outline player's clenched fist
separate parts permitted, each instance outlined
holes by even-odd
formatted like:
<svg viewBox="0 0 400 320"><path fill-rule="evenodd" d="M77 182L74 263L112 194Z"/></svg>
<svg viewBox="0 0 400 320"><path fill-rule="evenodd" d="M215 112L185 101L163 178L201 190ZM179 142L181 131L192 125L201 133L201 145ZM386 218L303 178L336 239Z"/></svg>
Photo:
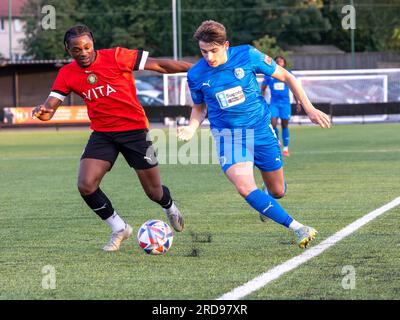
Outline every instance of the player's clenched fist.
<svg viewBox="0 0 400 320"><path fill-rule="evenodd" d="M177 128L177 134L178 140L185 141L187 141L191 139L194 135L196 131L197 130L190 126L182 126Z"/></svg>
<svg viewBox="0 0 400 320"><path fill-rule="evenodd" d="M39 105L32 109L32 118L36 118L35 117L41 120L45 121L50 119L54 112L54 109L52 108L47 107L44 105Z"/></svg>

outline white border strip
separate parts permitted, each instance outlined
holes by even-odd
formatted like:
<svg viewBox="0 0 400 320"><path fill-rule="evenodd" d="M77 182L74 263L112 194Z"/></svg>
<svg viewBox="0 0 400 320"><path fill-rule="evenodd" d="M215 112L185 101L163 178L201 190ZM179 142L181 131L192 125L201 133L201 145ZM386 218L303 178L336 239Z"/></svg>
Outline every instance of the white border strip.
<svg viewBox="0 0 400 320"><path fill-rule="evenodd" d="M147 51L143 51L142 53L142 57L140 62L138 70L144 70L145 65L148 57L149 56L149 52Z"/></svg>
<svg viewBox="0 0 400 320"><path fill-rule="evenodd" d="M311 259L317 256L366 224L384 213L400 205L400 196L385 205L367 214L344 228L322 242L318 245L307 250L303 253L273 268L241 286L234 289L218 298L217 300L238 300L263 287L272 281L278 278L282 275L292 270Z"/></svg>
<svg viewBox="0 0 400 320"><path fill-rule="evenodd" d="M396 73L400 72L400 68L392 68L384 69L380 68L382 69L346 69L324 70L294 70L292 71L294 75L310 75L329 74L372 74L381 74L392 73Z"/></svg>
<svg viewBox="0 0 400 320"><path fill-rule="evenodd" d="M52 91L49 95L50 97L54 97L62 101L64 101L64 100L66 96L60 94L56 92Z"/></svg>
<svg viewBox="0 0 400 320"><path fill-rule="evenodd" d="M380 75L376 74L378 75L334 75L330 76L324 75L318 76L320 75L312 76L308 76L302 77L304 76L298 76L297 79L312 80L336 81L339 80L354 80L375 79L379 79L383 80L387 79L387 75Z"/></svg>

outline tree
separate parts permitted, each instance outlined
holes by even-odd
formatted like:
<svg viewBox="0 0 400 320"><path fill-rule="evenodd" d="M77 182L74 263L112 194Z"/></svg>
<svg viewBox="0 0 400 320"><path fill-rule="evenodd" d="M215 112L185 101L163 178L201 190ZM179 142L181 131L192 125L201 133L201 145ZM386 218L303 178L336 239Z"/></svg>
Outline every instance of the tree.
<svg viewBox="0 0 400 320"><path fill-rule="evenodd" d="M144 49L148 51L153 55L172 55L172 44L170 44L172 36L171 28L172 20L170 0L152 0L128 2L124 0L87 0L82 2L81 11L86 12L86 23L97 33L96 37L97 47L102 48L121 46L132 48Z"/></svg>
<svg viewBox="0 0 400 320"><path fill-rule="evenodd" d="M191 0L182 1L182 28L183 32L182 37L187 40L183 42L183 51L185 55L199 55L198 44L193 39L193 35L199 25L205 20L214 20L222 23L226 27L228 39L232 45L249 44L267 34L271 35L271 27L270 29L271 18L270 14L274 7L278 6L280 0L205 0L201 1Z"/></svg>
<svg viewBox="0 0 400 320"><path fill-rule="evenodd" d="M393 31L390 43L390 47L389 48L396 51L400 51L400 27L398 27L393 30Z"/></svg>
<svg viewBox="0 0 400 320"><path fill-rule="evenodd" d="M64 51L63 42L64 34L67 28L74 25L78 22L83 20L83 14L78 12L78 0L28 0L23 9L23 18L26 22L25 29L25 38L23 41L24 48L26 52L26 55L38 59L48 59L63 58L67 57L67 53ZM41 11L44 5L53 5L56 9L56 29L51 29L45 30L42 25L41 22L44 15ZM57 8L63 8L61 10Z"/></svg>
<svg viewBox="0 0 400 320"><path fill-rule="evenodd" d="M24 44L27 55L40 59L67 58L62 44L64 33L70 27L79 23L87 24L93 31L96 42L96 48L106 48L116 46L149 50L152 56L171 56L173 43L172 34L172 15L171 0L137 0L133 1L117 0L28 0L24 9L24 17L27 22L26 27ZM232 45L250 44L257 39L261 39L266 35L276 40L276 45L284 49L291 45L314 44L333 44L346 51L350 51L350 31L342 29L341 23L343 16L340 9L349 4L348 0L181 0L182 50L184 56L200 55L198 45L193 39L193 34L202 21L211 19L223 23L227 30L228 39ZM395 49L399 47L392 42L399 37L395 30L400 27L400 21L397 17L400 6L400 0L360 0L355 2L357 25L355 32L356 43L356 51L371 51ZM40 9L45 5L53 5L57 11L56 29L44 30L40 23L43 16Z"/></svg>
<svg viewBox="0 0 400 320"><path fill-rule="evenodd" d="M285 57L286 63L286 69L291 69L293 65L292 61L288 57L288 55L292 52L283 50L283 49L276 45L276 39L267 35L265 35L265 36L257 40L253 41L253 45L260 51L267 54L273 58L278 57L276 56L281 56Z"/></svg>
<svg viewBox="0 0 400 320"><path fill-rule="evenodd" d="M74 0L28 0L23 12L26 22L24 46L28 55L38 59L66 58L68 54L64 51L63 40L65 32L68 28L77 24L87 24L94 33L96 48L100 49L116 46L122 46L130 48L140 48L148 50L153 55L172 55L171 8L170 0L140 0L133 3L122 0L86 0L82 1ZM40 23L43 16L40 9L45 5L52 5L57 9L56 30L44 30Z"/></svg>
<svg viewBox="0 0 400 320"><path fill-rule="evenodd" d="M356 51L386 51L394 48L392 43L396 28L400 28L400 22L398 19L398 11L400 8L400 0L383 0L379 1L369 0L354 1L354 6L356 13L355 46ZM344 6L350 4L345 0L339 0L331 1L325 0L323 13L329 20L332 26L325 39L325 43L334 43L340 48L346 51L350 51L350 30L343 30L341 22L344 16L342 9Z"/></svg>
<svg viewBox="0 0 400 320"><path fill-rule="evenodd" d="M325 33L330 30L331 26L328 19L322 15L322 1L291 0L279 1L275 0L273 4L269 1L263 0L259 0L260 6L267 9L263 17L263 24L265 27L265 33L275 37L278 43L284 47L288 45L320 44Z"/></svg>

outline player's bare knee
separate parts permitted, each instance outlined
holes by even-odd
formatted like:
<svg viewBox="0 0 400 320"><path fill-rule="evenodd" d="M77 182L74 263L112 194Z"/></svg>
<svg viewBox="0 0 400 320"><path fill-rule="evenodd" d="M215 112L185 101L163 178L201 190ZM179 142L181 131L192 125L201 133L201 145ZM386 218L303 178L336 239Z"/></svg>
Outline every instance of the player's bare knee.
<svg viewBox="0 0 400 320"><path fill-rule="evenodd" d="M97 184L93 183L88 183L87 181L79 180L78 179L77 188L81 195L89 195L93 193L97 190L98 186Z"/></svg>
<svg viewBox="0 0 400 320"><path fill-rule="evenodd" d="M283 187L281 190L276 190L270 191L270 195L274 198L276 199L280 199L284 197L285 195L285 191Z"/></svg>

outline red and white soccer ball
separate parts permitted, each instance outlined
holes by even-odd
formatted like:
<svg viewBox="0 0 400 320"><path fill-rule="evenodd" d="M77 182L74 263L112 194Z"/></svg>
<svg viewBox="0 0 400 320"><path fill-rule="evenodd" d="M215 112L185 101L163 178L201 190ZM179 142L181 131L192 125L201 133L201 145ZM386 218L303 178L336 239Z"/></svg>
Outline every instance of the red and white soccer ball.
<svg viewBox="0 0 400 320"><path fill-rule="evenodd" d="M160 220L148 220L140 227L138 231L137 238L139 245L146 253L156 255L165 254L170 248L172 244L173 238L172 231L168 224Z"/></svg>

